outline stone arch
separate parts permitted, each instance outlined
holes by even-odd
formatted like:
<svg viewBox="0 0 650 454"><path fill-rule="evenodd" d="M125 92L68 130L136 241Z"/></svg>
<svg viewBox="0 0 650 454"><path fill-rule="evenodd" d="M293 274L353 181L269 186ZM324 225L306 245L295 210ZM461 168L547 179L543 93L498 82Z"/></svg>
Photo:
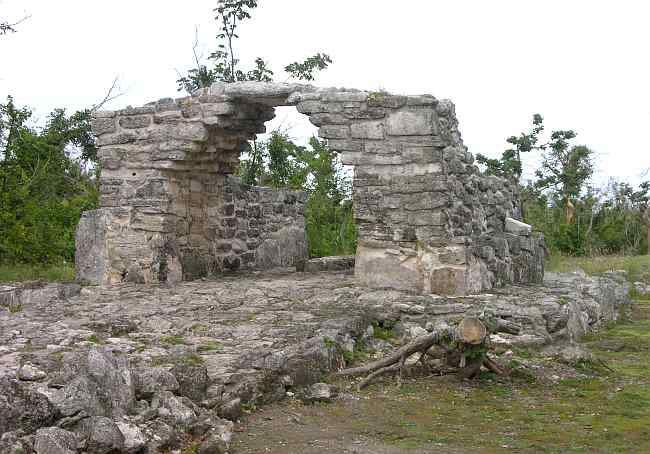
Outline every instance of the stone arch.
<svg viewBox="0 0 650 454"><path fill-rule="evenodd" d="M508 282L540 281L543 268L539 242L527 229L508 231L506 219L516 217L517 187L502 179L481 177L460 138L453 103L430 96L400 96L379 92L314 87L309 85L244 82L229 84L218 83L187 98L158 100L143 107L97 113L93 126L100 147L102 209L84 214L78 232L77 268L80 279L104 284L125 279L142 282L173 281L198 277L208 269L267 268L290 265L307 257L304 229L304 193L242 186L231 174L248 141L261 132L277 106L294 106L319 128L319 137L328 140L330 148L341 154L343 164L354 166L353 199L359 235L355 272L361 283L372 287L389 287L423 293L463 294L477 292Z"/></svg>

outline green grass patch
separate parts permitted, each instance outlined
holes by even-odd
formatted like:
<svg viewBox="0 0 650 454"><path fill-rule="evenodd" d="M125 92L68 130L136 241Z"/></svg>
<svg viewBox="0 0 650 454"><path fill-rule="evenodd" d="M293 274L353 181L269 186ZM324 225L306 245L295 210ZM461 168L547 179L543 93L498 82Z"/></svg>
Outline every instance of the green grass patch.
<svg viewBox="0 0 650 454"><path fill-rule="evenodd" d="M74 263L61 263L63 264L41 265L15 264L16 265L0 264L0 282L5 283L13 283L29 281L67 282L74 281L75 277Z"/></svg>
<svg viewBox="0 0 650 454"><path fill-rule="evenodd" d="M187 355L186 355L182 358L182 362L186 364L195 366L200 365L205 363L205 361L201 355L195 353L191 353Z"/></svg>
<svg viewBox="0 0 650 454"><path fill-rule="evenodd" d="M375 338L380 339L385 341L389 341L394 338L394 334L391 328L385 327L375 322L373 325L373 334Z"/></svg>
<svg viewBox="0 0 650 454"><path fill-rule="evenodd" d="M324 345L329 349L337 349L339 348L338 343L334 340L326 336L323 339Z"/></svg>
<svg viewBox="0 0 650 454"><path fill-rule="evenodd" d="M16 314L22 312L22 311L24 308L22 304L20 302L19 304L11 305L8 308L8 309L11 314Z"/></svg>
<svg viewBox="0 0 650 454"><path fill-rule="evenodd" d="M191 443L188 447L184 448L181 452L181 454L198 454L201 443L197 441Z"/></svg>
<svg viewBox="0 0 650 454"><path fill-rule="evenodd" d="M171 345L183 345L185 344L185 340L183 336L179 335L171 335L169 336L165 336L161 337L160 341L162 344Z"/></svg>
<svg viewBox="0 0 650 454"><path fill-rule="evenodd" d="M626 270L628 279L632 282L638 281L650 283L650 256L613 256L591 257L569 257L557 255L552 255L546 263L546 270L556 272L571 272L580 269L584 270L588 274L598 274L609 271L618 270Z"/></svg>
<svg viewBox="0 0 650 454"><path fill-rule="evenodd" d="M216 341L207 341L197 347L197 351L200 352L217 352L223 350L223 345L220 343Z"/></svg>
<svg viewBox="0 0 650 454"><path fill-rule="evenodd" d="M90 336L85 340L94 344L101 344L104 342L96 335L94 334Z"/></svg>

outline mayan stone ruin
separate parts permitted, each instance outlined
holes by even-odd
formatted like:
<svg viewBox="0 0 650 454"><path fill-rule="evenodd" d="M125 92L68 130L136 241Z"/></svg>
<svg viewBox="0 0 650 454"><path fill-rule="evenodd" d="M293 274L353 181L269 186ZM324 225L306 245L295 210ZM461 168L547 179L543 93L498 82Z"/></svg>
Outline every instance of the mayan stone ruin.
<svg viewBox="0 0 650 454"><path fill-rule="evenodd" d="M229 84L217 83L186 98L160 100L141 107L97 113L93 126L101 152L101 209L83 214L77 233L77 273L80 281L94 284L176 282L227 271L262 269L298 265L308 259L303 216L305 197L303 193L242 185L233 173L250 140L265 130L264 123L274 117L274 106L295 106L315 125L332 150L340 153L343 164L354 166L353 198L358 234L355 274L360 285L429 294L460 295L476 293L509 283L540 283L543 278L543 242L528 226L516 220L521 218L516 185L499 178L482 176L461 139L453 103L430 96L398 96L385 93L278 83L242 82Z"/></svg>
<svg viewBox="0 0 650 454"><path fill-rule="evenodd" d="M360 401L349 389L340 395L331 380L345 380L359 388L382 373L410 368L414 373L453 374L462 379L476 376L482 368L507 374L488 349L512 359L513 349L543 349L544 365L573 374L562 361L577 361L586 354L575 342L630 311L630 285L620 272L591 277L583 273L543 273L544 240L522 222L516 184L481 175L460 137L452 103L429 96L408 96L297 85L247 82L215 85L187 98L161 100L142 107L98 113L93 124L101 150L101 209L84 213L77 231L77 282L0 285L0 453L70 454L143 453L234 453L237 443L249 437L241 419L255 409L287 398L306 404L340 398ZM356 257L308 258L304 212L307 201L305 193L243 185L233 172L251 140L274 114L274 106L295 106L320 128L319 133L354 171L353 203L358 232ZM349 439L351 449L334 452L358 452L356 440ZM369 364L358 365L359 355L368 355ZM360 381L352 378L361 369L367 376Z"/></svg>

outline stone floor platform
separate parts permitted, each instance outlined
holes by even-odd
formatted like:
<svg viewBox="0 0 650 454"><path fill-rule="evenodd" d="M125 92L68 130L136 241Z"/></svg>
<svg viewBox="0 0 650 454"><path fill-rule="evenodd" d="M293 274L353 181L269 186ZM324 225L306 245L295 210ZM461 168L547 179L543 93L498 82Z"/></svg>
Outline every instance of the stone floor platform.
<svg viewBox="0 0 650 454"><path fill-rule="evenodd" d="M77 449L86 449L96 425L116 423L122 433L114 441L121 452L151 452L180 444L178 433L188 431L198 438L227 438L224 419L236 419L243 406L275 401L303 386L319 381L328 373L345 365L345 358L360 342L382 344L372 333L378 326L390 331L399 342L420 334L435 320L457 321L464 316L489 313L520 327L520 334L495 334L494 343L537 345L578 338L606 321L616 319L629 302L629 287L617 273L594 278L579 274L547 274L544 286L508 287L491 294L461 297L442 297L360 287L349 272L298 273L280 270L271 272L223 277L217 280L188 282L172 286L124 284L111 287L83 287L67 284L0 287L0 392L0 435L5 432L24 443L48 443L66 436L43 431L42 427L58 427L64 432L77 434ZM118 394L122 400L109 397Z"/></svg>

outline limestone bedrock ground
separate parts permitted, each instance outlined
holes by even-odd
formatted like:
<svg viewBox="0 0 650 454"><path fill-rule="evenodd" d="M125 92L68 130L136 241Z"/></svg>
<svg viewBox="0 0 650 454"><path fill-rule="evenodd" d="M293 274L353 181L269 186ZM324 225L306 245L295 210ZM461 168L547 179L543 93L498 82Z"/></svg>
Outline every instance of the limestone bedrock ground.
<svg viewBox="0 0 650 454"><path fill-rule="evenodd" d="M574 273L559 274L547 273L545 286L507 287L495 293L464 297L423 296L389 290L373 290L357 286L352 275L346 272L296 273L281 271L224 277L218 280L188 282L171 286L149 286L126 284L109 287L87 287L75 290L74 284L54 284L44 288L24 289L14 288L13 303L9 286L0 289L0 302L6 310L0 310L0 374L5 374L19 367L21 355L58 352L101 344L117 352L128 353L132 361L164 363L166 357L198 353L207 366L211 379L221 381L231 373L257 374L261 371L282 368L302 347L307 348L318 338L326 348L330 339L344 350L353 348L355 339L365 334L367 327L376 324L397 329L397 334L408 337L410 329L438 319L452 321L490 309L497 317L511 320L523 328L519 336L500 334L494 340L507 343L544 344L556 339L578 337L587 333L594 325L617 318L620 306L629 302L627 298L628 287L617 276L596 278Z"/></svg>
<svg viewBox="0 0 650 454"><path fill-rule="evenodd" d="M488 312L522 327L519 335L499 334L492 339L496 345L540 345L578 338L605 322L619 317L621 310L629 304L629 286L616 272L602 277L588 277L582 273L548 274L544 285L504 288L495 293L461 297L442 297L360 287L349 272L298 273L281 270L273 272L227 276L215 280L187 282L172 286L125 284L109 287L78 287L74 283L25 286L0 286L0 378L16 379L53 401L58 410L54 417L81 415L67 410L75 398L74 378L60 373L77 353L89 351L88 361L110 353L116 357L112 369L130 374L125 368L135 371L136 394L151 397L138 383L152 375L151 368L168 370L179 364L204 367L208 374L199 392L192 386L184 390L183 376L174 391L189 399L184 406L198 405L190 414L201 414L200 408L218 409L219 416L236 420L238 411L229 404L234 401L253 406L277 400L300 387L322 380L331 371L341 368L354 357L360 343L374 342L375 350L382 350L381 336L371 334L389 330L397 343L423 333L427 325L438 320L456 321L465 316ZM144 407L130 401L123 411L146 414L147 402L139 401ZM153 423L144 416L134 421L147 420L147 431ZM174 398L157 389L167 400ZM45 423L55 425L56 421L46 418ZM110 386L122 386L115 379Z"/></svg>

